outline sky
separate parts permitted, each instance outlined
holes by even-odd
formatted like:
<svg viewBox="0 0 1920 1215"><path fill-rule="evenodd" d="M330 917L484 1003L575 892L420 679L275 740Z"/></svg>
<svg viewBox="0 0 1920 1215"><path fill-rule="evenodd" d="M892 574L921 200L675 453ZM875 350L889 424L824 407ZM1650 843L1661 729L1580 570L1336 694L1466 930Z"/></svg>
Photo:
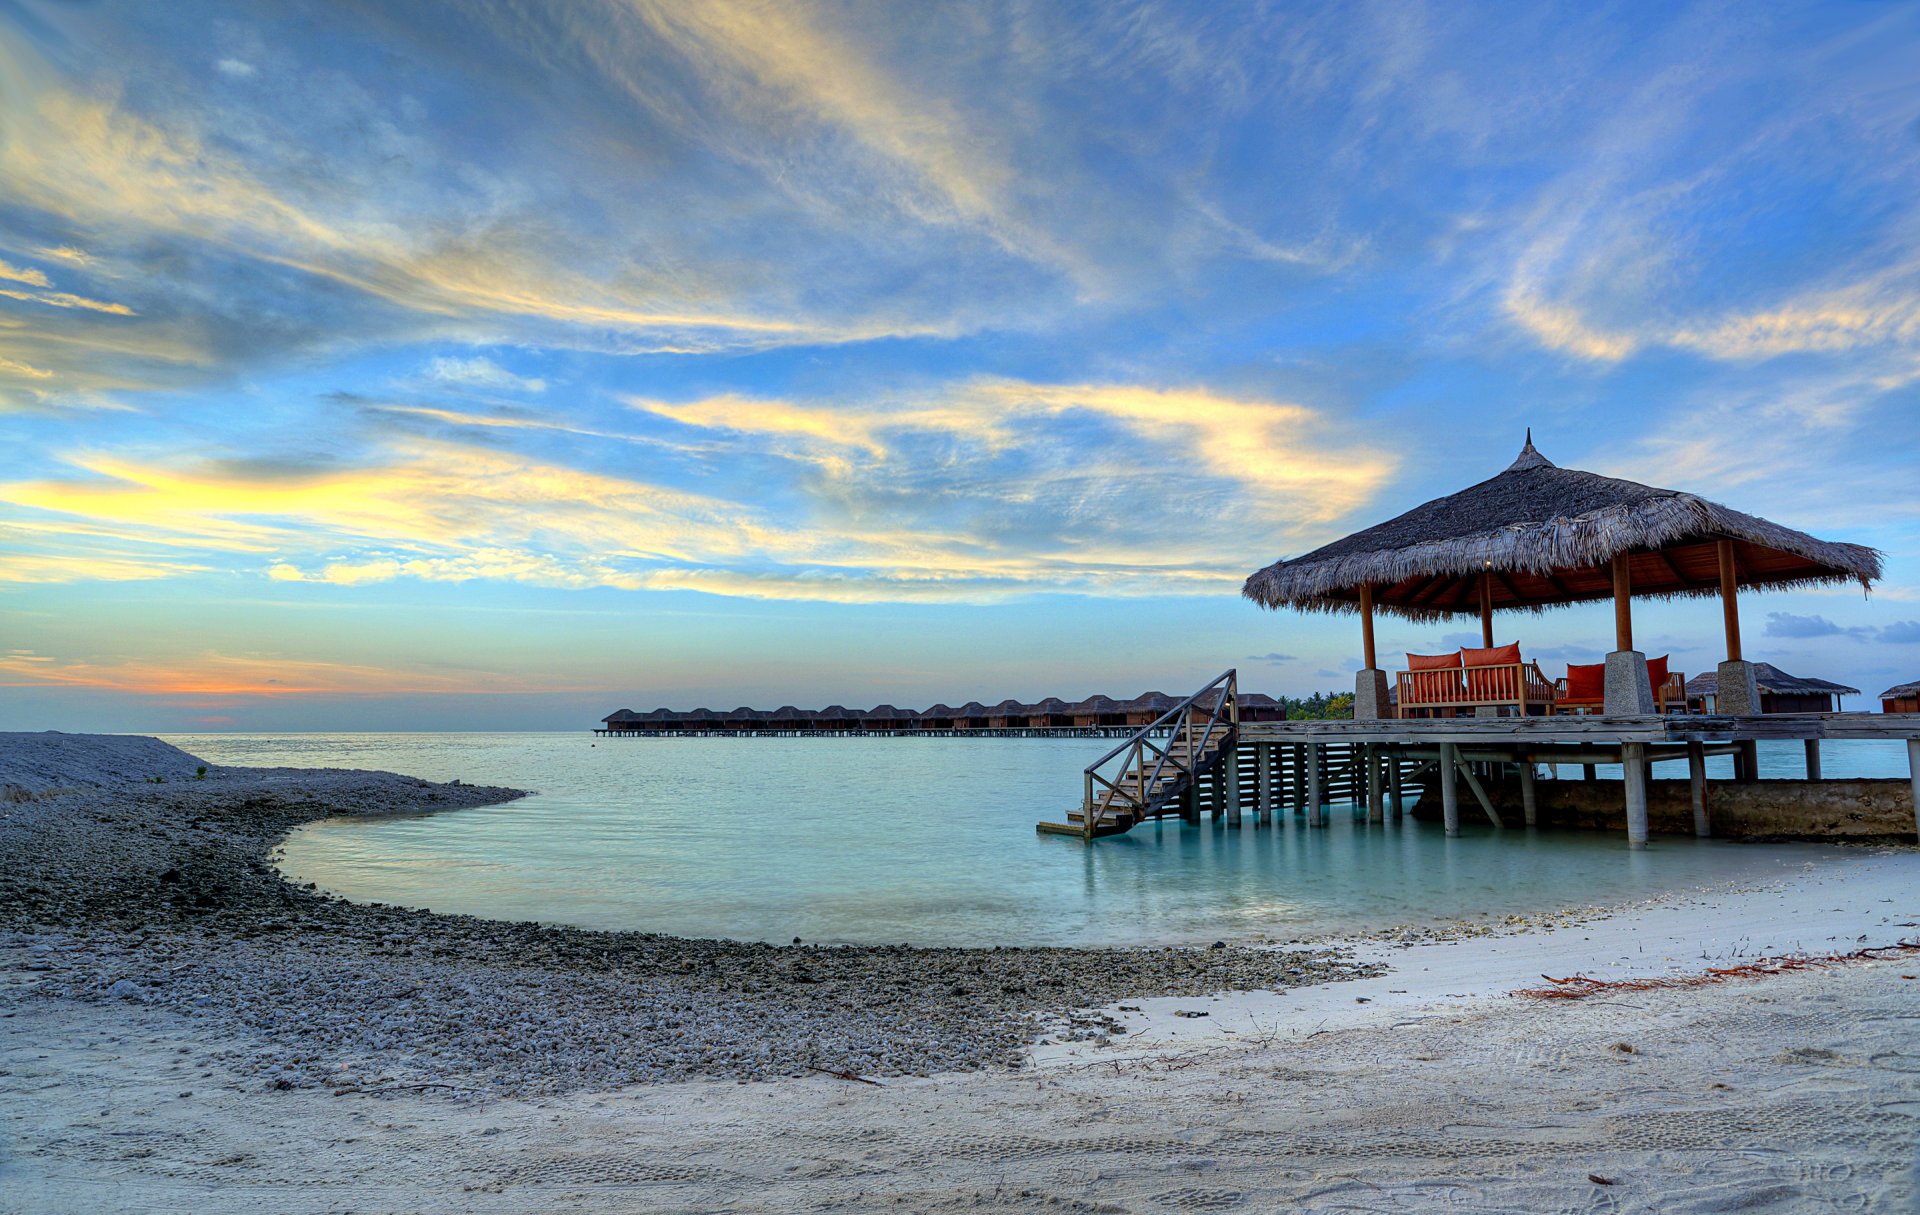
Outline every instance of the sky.
<svg viewBox="0 0 1920 1215"><path fill-rule="evenodd" d="M578 2L0 3L0 729L137 730L577 729L617 709L896 703L1187 692L1232 665L1248 691L1351 690L1358 622L1264 611L1238 596L1246 574L1501 471L1531 432L1555 463L1679 489L1887 555L1883 585L1745 596L1746 656L1874 692L1920 675L1920 11L1914 4L1031 3ZM1635 637L1691 674L1724 656L1716 601L1642 604ZM1611 649L1610 605L1496 619L1548 668ZM1477 620L1381 624L1382 657L1478 641Z"/></svg>

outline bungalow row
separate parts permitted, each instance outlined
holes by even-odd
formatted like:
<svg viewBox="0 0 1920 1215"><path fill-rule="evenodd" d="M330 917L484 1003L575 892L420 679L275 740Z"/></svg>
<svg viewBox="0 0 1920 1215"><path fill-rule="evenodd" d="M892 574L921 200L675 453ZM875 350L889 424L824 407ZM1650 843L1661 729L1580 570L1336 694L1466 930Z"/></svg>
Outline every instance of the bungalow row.
<svg viewBox="0 0 1920 1215"><path fill-rule="evenodd" d="M788 706L773 710L757 710L744 706L725 712L702 708L683 712L662 708L643 714L624 708L602 719L606 733L887 733L1126 728L1144 728L1181 704L1182 700L1157 691L1126 701L1098 695L1074 703L1051 697L1032 704L1007 699L991 707L975 701L957 707L939 703L924 710L903 709L884 704L865 711L837 705L814 711ZM1271 696L1255 693L1238 696L1241 721L1284 721L1285 708Z"/></svg>

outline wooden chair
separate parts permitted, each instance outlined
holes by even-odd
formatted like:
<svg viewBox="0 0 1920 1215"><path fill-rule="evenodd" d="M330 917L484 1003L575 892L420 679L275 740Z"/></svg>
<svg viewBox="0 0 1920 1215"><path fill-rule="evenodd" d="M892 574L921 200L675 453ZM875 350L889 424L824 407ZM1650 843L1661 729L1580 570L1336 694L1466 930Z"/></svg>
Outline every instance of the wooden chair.
<svg viewBox="0 0 1920 1215"><path fill-rule="evenodd" d="M1396 674L1396 708L1401 717L1458 715L1462 711L1482 708L1509 709L1522 716L1549 711L1554 701L1553 689L1536 664L1523 661L1517 644L1486 649L1464 649L1452 655L1408 655L1409 670Z"/></svg>
<svg viewBox="0 0 1920 1215"><path fill-rule="evenodd" d="M1603 664L1569 665L1567 676L1554 681L1554 694L1551 712L1558 714L1580 715L1604 712L1605 668ZM1647 661L1649 678L1657 713L1686 712L1685 675L1667 670L1669 655Z"/></svg>

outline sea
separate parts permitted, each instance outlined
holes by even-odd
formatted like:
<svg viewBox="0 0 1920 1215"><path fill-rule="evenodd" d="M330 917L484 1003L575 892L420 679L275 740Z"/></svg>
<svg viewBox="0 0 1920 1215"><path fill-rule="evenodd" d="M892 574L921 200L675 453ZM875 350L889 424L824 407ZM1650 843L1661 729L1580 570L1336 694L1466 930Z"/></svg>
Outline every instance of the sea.
<svg viewBox="0 0 1920 1215"><path fill-rule="evenodd" d="M1082 768L1112 744L1101 740L896 737L744 738L603 738L580 733L181 734L167 740L217 765L363 768L533 790L518 802L435 814L318 820L291 833L276 859L285 876L354 899L510 920L772 942L944 945L1101 945L1292 939L1627 902L1734 882L1758 882L1859 859L1862 850L1815 844L1761 845L1661 836L1645 852L1626 849L1623 832L1496 830L1470 814L1459 839L1409 818L1369 827L1356 812L1335 810L1329 829L1308 829L1297 815L1265 826L1167 821L1093 843L1035 834L1036 819L1060 819L1078 801ZM1826 743L1826 776L1905 776L1907 759L1899 742ZM1800 776L1805 768L1800 743L1760 743L1762 775ZM1684 777L1684 764L1658 765L1655 777Z"/></svg>

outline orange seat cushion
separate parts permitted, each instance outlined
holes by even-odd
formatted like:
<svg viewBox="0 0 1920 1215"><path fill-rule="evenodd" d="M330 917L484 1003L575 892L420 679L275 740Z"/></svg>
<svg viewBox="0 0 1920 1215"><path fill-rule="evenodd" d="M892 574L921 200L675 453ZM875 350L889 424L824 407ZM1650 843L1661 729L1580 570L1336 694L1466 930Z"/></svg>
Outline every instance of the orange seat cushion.
<svg viewBox="0 0 1920 1215"><path fill-rule="evenodd" d="M1658 658L1647 660L1647 665L1650 685L1656 692L1667 681L1669 672L1669 655L1664 655Z"/></svg>
<svg viewBox="0 0 1920 1215"><path fill-rule="evenodd" d="M1465 667L1479 667L1517 663L1521 661L1519 643L1511 643L1507 645L1489 648L1463 648L1460 652L1461 664Z"/></svg>
<svg viewBox="0 0 1920 1215"><path fill-rule="evenodd" d="M1568 665L1566 701L1603 701L1605 693L1605 663L1585 665Z"/></svg>
<svg viewBox="0 0 1920 1215"><path fill-rule="evenodd" d="M1461 655L1463 666L1467 668L1466 680L1469 699L1477 701L1513 701L1519 698L1519 673L1509 666L1521 662L1518 642L1502 646L1483 648L1462 648ZM1483 670L1490 667L1507 669Z"/></svg>
<svg viewBox="0 0 1920 1215"><path fill-rule="evenodd" d="M1409 686L1409 704L1440 705L1457 703L1462 699L1463 689L1460 673L1460 655L1457 651L1443 655L1408 654Z"/></svg>

